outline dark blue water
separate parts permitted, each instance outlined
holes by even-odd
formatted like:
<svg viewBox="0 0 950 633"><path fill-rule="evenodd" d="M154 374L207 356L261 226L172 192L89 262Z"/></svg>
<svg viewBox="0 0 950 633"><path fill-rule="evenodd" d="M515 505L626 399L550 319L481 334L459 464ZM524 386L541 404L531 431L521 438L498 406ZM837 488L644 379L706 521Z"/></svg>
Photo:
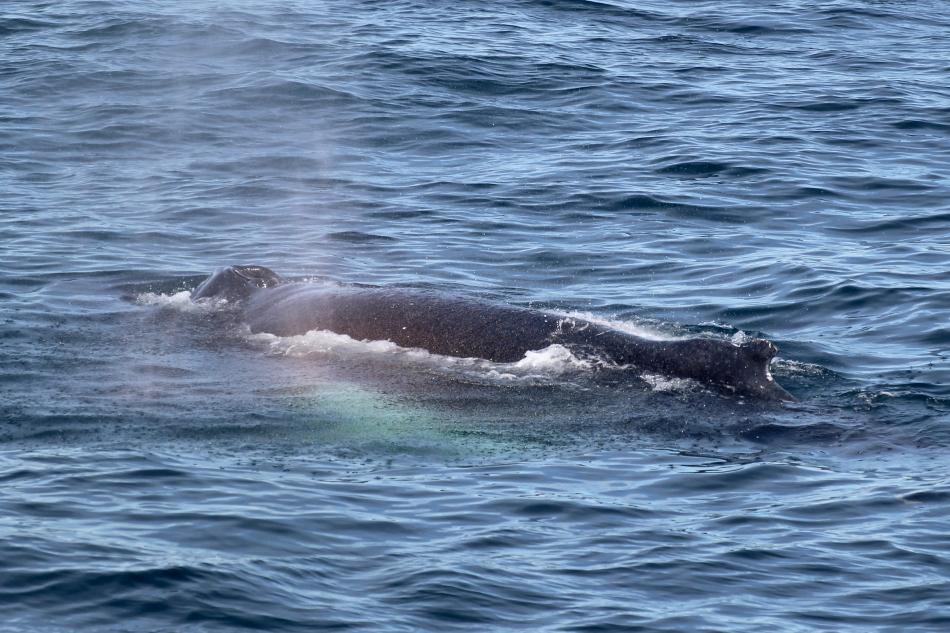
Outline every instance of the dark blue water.
<svg viewBox="0 0 950 633"><path fill-rule="evenodd" d="M0 6L0 630L8 631L944 631L950 629L950 25L945 2L469 1L13 2ZM212 268L252 262L313 283L364 283L436 288L485 300L558 309L668 336L768 337L782 348L772 374L800 400L780 407L726 398L685 383L648 376L648 388L609 383L556 349L511 365L461 361L315 332L302 337L252 336L186 295Z"/></svg>

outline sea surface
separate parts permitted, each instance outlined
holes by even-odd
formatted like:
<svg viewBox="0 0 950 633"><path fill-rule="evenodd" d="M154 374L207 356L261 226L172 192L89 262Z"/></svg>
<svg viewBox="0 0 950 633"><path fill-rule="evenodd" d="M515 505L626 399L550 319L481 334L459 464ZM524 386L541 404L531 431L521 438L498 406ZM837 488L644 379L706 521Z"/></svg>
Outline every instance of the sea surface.
<svg viewBox="0 0 950 633"><path fill-rule="evenodd" d="M906 632L950 630L950 14L942 1L425 0L5 1L0 7L0 632L222 631ZM616 381L562 349L547 348L511 364L455 359L319 332L286 338L249 334L218 302L192 302L188 294L215 267L257 263L305 283L419 287L491 302L556 310L659 336L766 337L781 347L771 372L798 402L771 404L729 397L659 375Z"/></svg>

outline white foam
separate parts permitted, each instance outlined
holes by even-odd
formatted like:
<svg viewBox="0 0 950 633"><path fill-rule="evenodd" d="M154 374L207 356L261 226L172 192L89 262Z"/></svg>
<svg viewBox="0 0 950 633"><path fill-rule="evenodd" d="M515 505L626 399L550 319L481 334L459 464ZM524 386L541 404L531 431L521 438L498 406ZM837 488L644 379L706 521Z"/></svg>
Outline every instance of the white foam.
<svg viewBox="0 0 950 633"><path fill-rule="evenodd" d="M740 346L751 341L755 340L755 337L748 335L745 331L739 330L730 338L731 342L735 345Z"/></svg>
<svg viewBox="0 0 950 633"><path fill-rule="evenodd" d="M463 375L469 378L493 381L525 381L548 380L568 372L589 371L595 366L593 361L577 357L563 345L555 344L539 350L528 351L522 359L509 363L499 363L479 358L460 358L431 353L423 349L402 347L388 340L357 340L345 335L323 330L312 330L300 335L282 337L267 333L247 334L248 340L264 345L273 354L298 357L314 355L333 355L354 358L384 355L390 358L404 360L418 366Z"/></svg>
<svg viewBox="0 0 950 633"><path fill-rule="evenodd" d="M568 320L580 320L585 321L646 339L653 340L674 340L678 338L660 330L640 323L616 319L610 319L587 312L573 312L553 311L551 312Z"/></svg>
<svg viewBox="0 0 950 633"><path fill-rule="evenodd" d="M176 293L164 294L147 292L138 295L135 300L138 305L152 305L176 310L189 313L201 313L212 312L225 306L228 302L223 298L211 298L192 300L190 291L181 291Z"/></svg>
<svg viewBox="0 0 950 633"><path fill-rule="evenodd" d="M540 350L531 350L527 351L524 358L512 364L513 368L520 370L562 373L571 370L590 370L594 364L589 360L579 358L563 345L554 344Z"/></svg>
<svg viewBox="0 0 950 633"><path fill-rule="evenodd" d="M345 335L323 330L311 330L301 335L287 336L278 336L268 333L249 334L248 339L268 346L271 353L289 356L304 356L318 354L362 355L391 354L423 358L434 356L426 351L419 349L401 347L390 341L385 340L365 341L357 340Z"/></svg>
<svg viewBox="0 0 950 633"><path fill-rule="evenodd" d="M696 382L686 378L678 378L649 373L643 373L639 376L651 387L653 391L662 392L680 392L692 390L700 386Z"/></svg>
<svg viewBox="0 0 950 633"><path fill-rule="evenodd" d="M280 337L269 333L244 334L249 341L263 346L272 354L292 357L329 356L370 359L382 356L398 361L403 361L420 368L487 384L515 384L524 385L561 383L566 377L589 373L599 368L624 369L605 360L594 357L579 357L564 345L554 344L542 349L526 351L525 357L515 362L500 363L478 358L461 358L435 354L419 348L405 348L387 340L357 340L348 336L324 330L312 330L300 335ZM698 384L690 380L645 373L639 376L655 391L664 392L692 391Z"/></svg>

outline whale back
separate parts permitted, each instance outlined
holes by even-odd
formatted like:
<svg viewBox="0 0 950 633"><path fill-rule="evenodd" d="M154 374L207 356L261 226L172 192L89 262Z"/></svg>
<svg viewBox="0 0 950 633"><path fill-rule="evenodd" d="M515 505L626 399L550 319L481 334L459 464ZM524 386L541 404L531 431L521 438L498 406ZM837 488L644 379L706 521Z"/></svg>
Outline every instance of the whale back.
<svg viewBox="0 0 950 633"><path fill-rule="evenodd" d="M195 300L205 298L214 298L225 299L230 302L236 302L246 299L255 291L262 288L269 288L280 284L284 281L277 273L265 267L256 265L245 265L243 266L231 266L220 268L213 273L192 292L191 298Z"/></svg>
<svg viewBox="0 0 950 633"><path fill-rule="evenodd" d="M280 336L300 335L312 330L325 330L360 340L386 340L402 347L426 349L429 353L506 363L522 360L526 353L556 344L604 357L621 367L630 367L667 376L692 379L728 393L772 400L794 400L774 381L768 368L778 349L772 342L757 338L737 344L729 340L713 338L670 339L648 339L591 322L528 308L500 305L420 289L325 286L283 282L277 274L262 266L236 266L219 269L195 290L192 298L220 297L232 302L242 301L243 316L252 333L264 332Z"/></svg>
<svg viewBox="0 0 950 633"><path fill-rule="evenodd" d="M542 349L553 343L552 335L560 318L540 311L487 303L428 290L396 288L336 287L294 283L287 283L278 288L257 293L246 303L245 319L252 332L265 332L281 336L299 335L311 330L326 330L358 340L386 340L407 348L420 348L432 353L463 358L481 358L497 362L515 362L523 359L527 351Z"/></svg>

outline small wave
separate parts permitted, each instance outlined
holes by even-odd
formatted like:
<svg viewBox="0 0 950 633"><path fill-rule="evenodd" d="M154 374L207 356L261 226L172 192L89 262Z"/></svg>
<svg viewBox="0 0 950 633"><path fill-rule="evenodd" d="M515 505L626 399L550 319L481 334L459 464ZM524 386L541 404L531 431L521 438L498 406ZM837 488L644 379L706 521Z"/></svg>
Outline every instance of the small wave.
<svg viewBox="0 0 950 633"><path fill-rule="evenodd" d="M658 168L654 172L663 175L670 175L686 177L704 177L719 175L741 177L766 173L769 169L734 164L726 161L698 160L676 160Z"/></svg>
<svg viewBox="0 0 950 633"><path fill-rule="evenodd" d="M828 374L828 370L820 365L791 360L779 358L776 358L773 364L780 369L782 374L788 376L822 376Z"/></svg>
<svg viewBox="0 0 950 633"><path fill-rule="evenodd" d="M737 429L739 436L753 442L775 444L779 442L811 443L834 443L839 441L848 431L847 427L828 422L818 422L807 424L784 424L776 422L756 423L744 429Z"/></svg>
<svg viewBox="0 0 950 633"><path fill-rule="evenodd" d="M0 28L0 36L46 30L56 26L55 22L47 20L42 20L18 16L7 16Z"/></svg>
<svg viewBox="0 0 950 633"><path fill-rule="evenodd" d="M912 232L917 233L942 229L950 220L950 212L942 212L938 211L922 214L913 214L903 213L896 217L891 217L832 228L835 232L867 235L872 236L887 236L887 239L894 239L894 234Z"/></svg>
<svg viewBox="0 0 950 633"><path fill-rule="evenodd" d="M900 130L931 130L943 132L950 132L950 124L944 123L938 121L915 119L905 119L891 124L896 128Z"/></svg>
<svg viewBox="0 0 950 633"><path fill-rule="evenodd" d="M360 243L384 241L396 241L396 238L384 235L370 233L358 231L340 231L326 234L326 238L338 241L354 243Z"/></svg>

